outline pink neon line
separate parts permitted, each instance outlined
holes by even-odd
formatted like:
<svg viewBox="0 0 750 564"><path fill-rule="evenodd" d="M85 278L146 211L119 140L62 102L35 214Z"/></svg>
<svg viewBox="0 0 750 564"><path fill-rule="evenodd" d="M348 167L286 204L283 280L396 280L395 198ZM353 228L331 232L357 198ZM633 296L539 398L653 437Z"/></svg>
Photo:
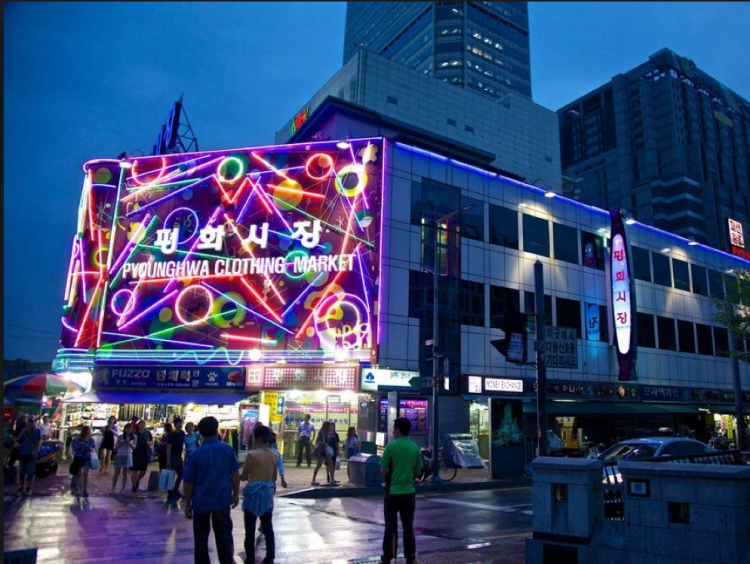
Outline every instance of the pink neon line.
<svg viewBox="0 0 750 564"><path fill-rule="evenodd" d="M273 171L280 176L288 180L292 180L282 171L277 169L253 151L251 154L254 158L264 164L268 168Z"/></svg>
<svg viewBox="0 0 750 564"><path fill-rule="evenodd" d="M226 340L235 340L251 342L256 342L264 344L276 344L276 341L267 339L241 336L229 334L230 333L221 333L220 336Z"/></svg>
<svg viewBox="0 0 750 564"><path fill-rule="evenodd" d="M255 259L254 255L248 246L244 242L235 225L231 218L225 213L224 214L225 219L229 222L232 227L234 233L240 242L242 248L249 253L252 258ZM264 278L268 281L275 294L279 300L282 305L286 302L276 288L269 276L265 273L263 273Z"/></svg>
<svg viewBox="0 0 750 564"><path fill-rule="evenodd" d="M357 252L357 254L359 265L360 275L362 283L363 291L363 300L365 303L369 315L370 309L368 302L368 296L367 298L368 293L364 277L364 267L362 261L361 252L362 254L362 248L360 247Z"/></svg>
<svg viewBox="0 0 750 564"><path fill-rule="evenodd" d="M252 286L248 283L244 277L240 279L245 286L253 295L256 299L280 324L284 320L267 304Z"/></svg>
<svg viewBox="0 0 750 564"><path fill-rule="evenodd" d="M244 217L245 213L249 206L255 192L253 188L250 192L245 204L241 210L237 218L237 223L241 224L242 221Z"/></svg>
<svg viewBox="0 0 750 564"><path fill-rule="evenodd" d="M206 162L186 171L174 170L169 173L160 179L160 185L168 184L176 181L183 176L188 176L193 174L199 170L207 167L224 159L223 157L219 157ZM150 184L125 196L121 201L128 199L141 193L155 189L153 184ZM165 170L178 167L185 162L179 162L169 166ZM210 155L205 155L201 157L201 159L210 157Z"/></svg>
<svg viewBox="0 0 750 564"><path fill-rule="evenodd" d="M104 265L102 260L102 256L103 247L102 243L101 230L97 230L98 240L98 247L96 253L97 262L99 262L99 271L101 276L104 277Z"/></svg>
<svg viewBox="0 0 750 564"><path fill-rule="evenodd" d="M277 207L273 201L273 198L269 198L256 184L253 184L255 190L256 188L256 192L261 199L268 203L272 209L281 220L290 233L290 234L294 232ZM266 206L267 210L269 208Z"/></svg>
<svg viewBox="0 0 750 564"><path fill-rule="evenodd" d="M167 278L152 278L147 280L149 284L154 283L165 283L173 281L184 281L193 280L199 277L201 280L214 279L228 279L240 277L242 275L236 274L230 275L211 275L202 277L196 276L190 276ZM129 284L138 284L144 279L139 279L138 282L134 281L130 281ZM216 258L222 258L221 256Z"/></svg>
<svg viewBox="0 0 750 564"><path fill-rule="evenodd" d="M93 215L94 198L92 182L92 173L93 172L89 171L88 178L88 183L89 187L88 194L88 201L89 229L90 237L93 242L94 238L94 213Z"/></svg>
<svg viewBox="0 0 750 564"><path fill-rule="evenodd" d="M240 195L244 190L246 183L250 183L248 178L244 179L237 190L231 198L229 198L228 194L224 189L221 182L216 174L212 175L212 176L219 188L222 193L222 199L226 201L229 205L233 205Z"/></svg>
<svg viewBox="0 0 750 564"><path fill-rule="evenodd" d="M207 179L208 177L198 180L173 192L159 199L149 203L141 207L137 210L132 211L125 215L126 218L138 213L150 207L172 198L173 197L193 187Z"/></svg>
<svg viewBox="0 0 750 564"><path fill-rule="evenodd" d="M145 183L141 183L138 179L138 175L136 170L136 166L138 161L134 160L132 164L131 173L131 178L133 182L140 186L144 186L148 187L153 185L165 174L167 165L167 161L166 157L161 157L161 167L158 176L153 181Z"/></svg>
<svg viewBox="0 0 750 564"><path fill-rule="evenodd" d="M192 253L195 249L201 238L196 237L190 249L181 262L185 263L190 257ZM215 220L221 208L217 206L214 211L206 223L205 227L209 227ZM173 279L167 286L164 291L166 292L169 291L172 285L177 279Z"/></svg>
<svg viewBox="0 0 750 564"><path fill-rule="evenodd" d="M95 288L94 293L84 316L78 335L74 344L75 348L79 346L79 342L84 333L84 329L96 297L99 287L103 280L101 277Z"/></svg>
<svg viewBox="0 0 750 564"><path fill-rule="evenodd" d="M80 263L81 270L85 270L85 266L84 243L85 237L81 237L79 241L79 245ZM86 292L87 294L86 281L85 277L81 277L82 284L83 290L83 302L87 304Z"/></svg>
<svg viewBox="0 0 750 564"><path fill-rule="evenodd" d="M110 272L117 272L120 263L123 258L127 257L132 247L139 239L141 235L141 231L146 228L147 224L151 220L151 216L150 211L143 220L140 224L133 238L129 240L125 248L121 253L121 254L115 262L115 263L110 270Z"/></svg>
<svg viewBox="0 0 750 564"><path fill-rule="evenodd" d="M75 265L75 258L77 244L76 237L74 237L69 261L69 265L66 283L66 289L64 299L66 301L69 299L71 288L73 274L73 270Z"/></svg>
<svg viewBox="0 0 750 564"><path fill-rule="evenodd" d="M380 225L378 252L379 267L378 274L379 278L378 289L378 321L377 328L376 345L380 345L381 335L381 324L383 303L382 300L382 294L384 286L383 273L383 249L384 229L385 199L386 191L391 186L386 186L387 158L387 141L382 139L383 156L381 170L381 187L380 210Z"/></svg>
<svg viewBox="0 0 750 564"><path fill-rule="evenodd" d="M123 330L129 326L160 305L169 299L175 294L177 293L177 290L174 290L147 308L138 315L132 318L126 323L118 328L121 330Z"/></svg>
<svg viewBox="0 0 750 564"><path fill-rule="evenodd" d="M74 333L78 333L80 331L74 327L68 324L64 317L61 317L61 322L64 327L65 328Z"/></svg>

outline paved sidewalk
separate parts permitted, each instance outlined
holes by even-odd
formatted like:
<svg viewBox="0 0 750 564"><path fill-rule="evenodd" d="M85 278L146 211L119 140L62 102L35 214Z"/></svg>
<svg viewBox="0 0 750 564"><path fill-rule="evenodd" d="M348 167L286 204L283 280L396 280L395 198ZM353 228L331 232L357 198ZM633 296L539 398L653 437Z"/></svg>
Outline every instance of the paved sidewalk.
<svg viewBox="0 0 750 564"><path fill-rule="evenodd" d="M340 484L333 486L325 485L326 477L323 467L319 472L317 481L324 485L316 487L311 486L314 464L310 469L304 464L299 469L293 464L285 464L285 476L289 486L286 490L279 485L277 496L317 499L323 498L373 496L382 495L382 488L364 488L348 482L345 461L341 469L336 472L335 479L340 480ZM417 486L421 493L433 491L471 491L530 485L530 480L524 478L516 480L490 480L488 469L460 469L454 481L438 486L427 483ZM149 471L159 471L156 463L150 465L149 470L141 482L139 492L131 492L130 475L124 492L121 488L121 476L114 494L110 485L114 471L111 466L106 474L91 470L89 477L89 494L98 496L162 498L166 496L165 492L147 491ZM70 485L70 477L68 473L69 461L63 461L59 466L57 474L41 479L37 478L33 494L37 496L69 495ZM11 486L4 486L5 495L15 495L18 484Z"/></svg>

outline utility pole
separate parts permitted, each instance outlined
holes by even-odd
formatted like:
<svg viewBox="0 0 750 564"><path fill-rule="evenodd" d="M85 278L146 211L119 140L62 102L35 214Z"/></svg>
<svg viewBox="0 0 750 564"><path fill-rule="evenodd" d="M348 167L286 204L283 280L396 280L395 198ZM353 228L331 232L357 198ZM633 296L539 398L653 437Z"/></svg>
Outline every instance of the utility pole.
<svg viewBox="0 0 750 564"><path fill-rule="evenodd" d="M534 263L535 295L536 339L537 387L537 431L539 442L539 456L546 456L548 449L547 422L547 390L545 356L546 326L546 317L544 293L543 265L539 259Z"/></svg>

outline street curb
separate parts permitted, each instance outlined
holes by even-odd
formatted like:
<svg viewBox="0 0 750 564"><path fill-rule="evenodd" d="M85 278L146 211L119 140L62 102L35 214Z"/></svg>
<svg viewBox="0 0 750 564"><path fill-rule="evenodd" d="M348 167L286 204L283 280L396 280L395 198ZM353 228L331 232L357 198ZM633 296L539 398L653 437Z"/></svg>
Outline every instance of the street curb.
<svg viewBox="0 0 750 564"><path fill-rule="evenodd" d="M521 487L531 487L531 478L520 478L518 479L501 479L472 482L451 482L440 484L417 484L416 489L416 494L464 492L497 490ZM311 488L313 487L284 494L278 494L276 498L297 499L324 499L348 497L371 497L382 496L384 492L383 487L346 487L342 488L330 487Z"/></svg>

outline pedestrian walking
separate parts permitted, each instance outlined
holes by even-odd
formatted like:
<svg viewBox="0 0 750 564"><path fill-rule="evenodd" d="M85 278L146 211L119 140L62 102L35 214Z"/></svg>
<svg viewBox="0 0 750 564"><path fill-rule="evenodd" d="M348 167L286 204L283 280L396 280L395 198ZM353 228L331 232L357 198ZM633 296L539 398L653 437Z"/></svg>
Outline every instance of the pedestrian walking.
<svg viewBox="0 0 750 564"><path fill-rule="evenodd" d="M41 435L41 440L44 441L50 440L52 425L49 419L49 415L44 414L41 421L38 425Z"/></svg>
<svg viewBox="0 0 750 564"><path fill-rule="evenodd" d="M133 455L138 440L133 432L133 427L131 423L127 423L124 428L123 434L118 437L115 446L115 453L113 461L114 470L114 474L112 482L112 492L115 492L117 482L120 474L122 474L122 485L121 490L124 491L127 483L127 477L133 465Z"/></svg>
<svg viewBox="0 0 750 564"><path fill-rule="evenodd" d="M193 452L188 459L184 474L185 490L185 514L188 519L193 519L193 531L195 546L194 564L209 564L208 541L212 524L220 564L232 564L234 549L232 533L233 527L230 511L239 504L239 474L240 464L232 447L218 440L217 435L219 424L215 417L204 417L197 426L203 439L201 447Z"/></svg>
<svg viewBox="0 0 750 564"><path fill-rule="evenodd" d="M16 440L16 444L19 449L20 460L19 469L21 483L17 493L21 494L25 493L30 495L35 481L36 463L41 445L41 431L37 428L35 418L29 418L25 428L22 430Z"/></svg>
<svg viewBox="0 0 750 564"><path fill-rule="evenodd" d="M240 480L248 482L243 489L243 507L245 535L244 545L247 563L255 563L256 533L256 526L259 519L266 546L266 555L262 562L264 564L272 563L275 558L275 538L272 522L272 516L274 504L273 498L275 490L275 482L277 478L279 455L270 449L271 431L268 427L260 426L253 431L253 439L254 449L249 451L240 476Z"/></svg>
<svg viewBox="0 0 750 564"><path fill-rule="evenodd" d="M83 426L79 436L72 440L73 458L71 474L73 474L72 487L72 495L83 495L83 497L90 497L87 489L89 472L91 465L92 453L95 454L96 448L95 442L91 435L91 428L88 426Z"/></svg>
<svg viewBox="0 0 750 564"><path fill-rule="evenodd" d="M331 460L331 464L327 476L329 484L334 485L341 483L335 479L335 471L339 468L340 462L338 458L339 454L339 450L340 438L335 429L335 422L330 421L330 431L328 436L327 443L330 448L332 453Z"/></svg>
<svg viewBox="0 0 750 564"><path fill-rule="evenodd" d="M199 437L195 430L195 426L193 422L188 422L185 426L185 437L184 441L185 459L186 463L189 456L198 446L198 441Z"/></svg>
<svg viewBox="0 0 750 564"><path fill-rule="evenodd" d="M311 416L306 414L303 422L298 425L298 431L299 435L297 447L297 467L301 466L304 451L306 456L307 466L311 467L311 441L313 440L315 432L315 426L310 422Z"/></svg>
<svg viewBox="0 0 750 564"><path fill-rule="evenodd" d="M316 439L316 444L313 455L317 460L312 479L311 485L316 486L320 484L316 480L319 469L325 464L327 473L330 473L330 469L332 465L333 450L328 444L328 437L330 433L330 422L327 421L323 423Z"/></svg>
<svg viewBox="0 0 750 564"><path fill-rule="evenodd" d="M413 527L415 508L415 480L422 466L422 457L419 447L408 437L411 430L411 423L406 417L400 417L395 420L393 432L394 440L387 445L382 457L381 464L382 472L385 482L384 513L385 529L381 562L389 563L397 556L398 534L398 516L400 515L402 527L404 550L407 564L416 564L416 542Z"/></svg>
<svg viewBox="0 0 750 564"><path fill-rule="evenodd" d="M116 417L110 416L104 429L101 444L99 450L100 466L99 473L105 474L111 461L112 453L115 448L115 442L117 437L116 422L117 422Z"/></svg>
<svg viewBox="0 0 750 564"><path fill-rule="evenodd" d="M179 490L181 484L184 466L183 463L183 453L185 442L185 433L182 429L183 421L180 417L175 417L173 421L174 430L167 436L166 468L175 471L176 475L174 486L168 495L168 499L173 500L179 499L182 495Z"/></svg>
<svg viewBox="0 0 750 564"><path fill-rule="evenodd" d="M153 438L151 433L146 430L146 422L142 420L137 423L137 432L135 435L136 443L133 452L132 477L131 475L132 491L137 492L139 488L140 481L144 476L148 468L148 465L153 455Z"/></svg>

